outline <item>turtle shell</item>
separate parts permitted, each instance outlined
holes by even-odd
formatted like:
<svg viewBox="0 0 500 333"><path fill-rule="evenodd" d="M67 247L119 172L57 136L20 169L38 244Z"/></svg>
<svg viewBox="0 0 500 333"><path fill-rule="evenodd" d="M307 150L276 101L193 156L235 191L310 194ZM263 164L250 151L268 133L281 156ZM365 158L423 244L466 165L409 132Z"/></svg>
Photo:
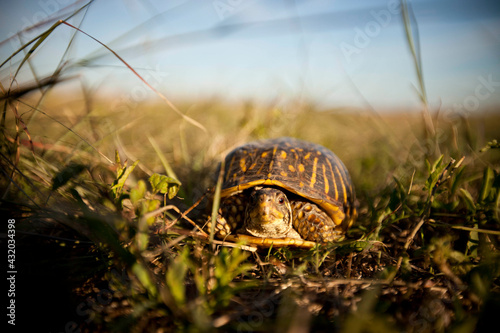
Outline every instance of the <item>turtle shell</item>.
<svg viewBox="0 0 500 333"><path fill-rule="evenodd" d="M320 145L288 137L246 143L230 152L222 165L224 169L221 197L227 197L252 187L265 185L276 186L306 199L316 204L323 209L335 224L345 230L351 226L357 215L355 207L355 194L348 171L340 159L331 151Z"/></svg>

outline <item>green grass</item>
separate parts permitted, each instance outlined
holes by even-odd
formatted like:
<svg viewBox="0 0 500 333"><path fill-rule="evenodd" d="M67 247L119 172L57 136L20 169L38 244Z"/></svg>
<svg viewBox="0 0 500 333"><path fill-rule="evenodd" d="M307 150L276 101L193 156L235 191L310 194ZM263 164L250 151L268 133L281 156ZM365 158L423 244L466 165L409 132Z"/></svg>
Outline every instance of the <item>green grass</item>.
<svg viewBox="0 0 500 333"><path fill-rule="evenodd" d="M87 94L66 100L57 83L44 91L24 92L24 82L17 89L2 86L2 141L0 146L2 215L16 219L18 320L37 326L39 331L150 331L276 331L295 330L354 332L368 331L467 332L484 329L500 309L500 217L500 152L498 148L500 117L498 112L459 118L429 113L424 99L423 114L402 112L379 115L369 111L323 110L313 105L295 104L285 107L251 103L231 104L222 100L174 101L175 106L190 117L180 116L165 103L146 103L117 108L115 101ZM238 244L226 246L205 237L189 222L199 216L200 206L190 210L207 189L215 185L217 165L232 147L250 140L285 135L313 141L332 149L350 169L360 206L358 222L350 229L345 242L309 249L258 249ZM422 82L420 96L426 96Z"/></svg>

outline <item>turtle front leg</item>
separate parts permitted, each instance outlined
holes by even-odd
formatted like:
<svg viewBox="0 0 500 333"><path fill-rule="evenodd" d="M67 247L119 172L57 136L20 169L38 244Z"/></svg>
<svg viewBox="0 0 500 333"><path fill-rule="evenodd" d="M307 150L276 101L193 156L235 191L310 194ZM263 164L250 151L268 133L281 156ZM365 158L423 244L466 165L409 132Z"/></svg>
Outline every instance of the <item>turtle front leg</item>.
<svg viewBox="0 0 500 333"><path fill-rule="evenodd" d="M217 216L217 219L215 223L215 237L222 239L228 235L235 232L243 223L245 211L244 200L245 196L241 193L222 199L221 201ZM210 234L212 226L211 213L209 211L208 215L208 221L203 229ZM210 209L206 210L210 211Z"/></svg>
<svg viewBox="0 0 500 333"><path fill-rule="evenodd" d="M323 243L338 241L343 237L344 231L341 226L337 226L333 221L320 207L313 203L299 200L296 200L291 202L293 220L293 226L305 240Z"/></svg>

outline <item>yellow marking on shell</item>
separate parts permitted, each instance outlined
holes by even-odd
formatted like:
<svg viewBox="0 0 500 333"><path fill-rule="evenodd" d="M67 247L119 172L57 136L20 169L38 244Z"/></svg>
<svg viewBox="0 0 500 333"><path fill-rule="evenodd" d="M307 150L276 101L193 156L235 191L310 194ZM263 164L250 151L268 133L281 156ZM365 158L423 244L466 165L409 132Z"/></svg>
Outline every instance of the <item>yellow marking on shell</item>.
<svg viewBox="0 0 500 333"><path fill-rule="evenodd" d="M245 158L241 158L240 161L239 165L240 165L241 170L244 172L246 172L247 168L246 167L246 160Z"/></svg>
<svg viewBox="0 0 500 333"><path fill-rule="evenodd" d="M288 176L286 172L285 171L281 171L280 173L283 177L287 177Z"/></svg>
<svg viewBox="0 0 500 333"><path fill-rule="evenodd" d="M328 159L326 160L329 168L329 170L331 174L333 182L335 195L335 200L338 200L338 191L336 182L335 177L335 175L331 164L329 160Z"/></svg>
<svg viewBox="0 0 500 333"><path fill-rule="evenodd" d="M262 158L265 158L266 157L268 153L267 152L263 152L261 155Z"/></svg>
<svg viewBox="0 0 500 333"><path fill-rule="evenodd" d="M251 170L255 168L256 164L257 163L253 163L248 169L249 170Z"/></svg>
<svg viewBox="0 0 500 333"><path fill-rule="evenodd" d="M296 171L294 166L293 165L289 165L288 168L291 172L295 172Z"/></svg>
<svg viewBox="0 0 500 333"><path fill-rule="evenodd" d="M276 146L278 145L274 146L272 153L271 160L269 164L268 171L271 172L273 168L275 157L275 156L278 146Z"/></svg>
<svg viewBox="0 0 500 333"><path fill-rule="evenodd" d="M344 201L345 205L347 203L348 195L349 192L349 194L353 192L352 189L352 183L349 182L349 180L348 171L344 168L343 167L341 171L343 175L342 180L342 182L344 186L344 194L343 192ZM347 193L347 189L350 191L348 192ZM344 181L345 179L345 183Z"/></svg>
<svg viewBox="0 0 500 333"><path fill-rule="evenodd" d="M280 156L282 159L286 159L287 155L286 151L282 151L280 155Z"/></svg>
<svg viewBox="0 0 500 333"><path fill-rule="evenodd" d="M312 188L313 188L316 181L317 169L317 165L318 157L314 158L313 166L313 170L310 185L308 185Z"/></svg>
<svg viewBox="0 0 500 333"><path fill-rule="evenodd" d="M270 179L272 175L271 173L268 173L267 178Z"/></svg>
<svg viewBox="0 0 500 333"><path fill-rule="evenodd" d="M298 167L299 172L301 172L301 173L305 171L305 168L303 164L299 164Z"/></svg>
<svg viewBox="0 0 500 333"><path fill-rule="evenodd" d="M231 160L226 170L232 170L232 166L234 161L236 157L237 156L233 156L231 159ZM225 181L228 181L230 176L229 172L227 173L225 179L226 177ZM233 175L233 179L237 178L235 177L237 176Z"/></svg>
<svg viewBox="0 0 500 333"><path fill-rule="evenodd" d="M264 168L265 164L266 163L261 163L261 165L256 173L258 175L261 173L263 168Z"/></svg>
<svg viewBox="0 0 500 333"><path fill-rule="evenodd" d="M325 194L329 195L329 181L326 175L326 168L324 164L322 164L323 176L324 183L325 187Z"/></svg>
<svg viewBox="0 0 500 333"><path fill-rule="evenodd" d="M301 187L301 189L304 185L302 181L299 183L299 187Z"/></svg>
<svg viewBox="0 0 500 333"><path fill-rule="evenodd" d="M338 173L342 188L343 192L343 196L344 200L343 201L345 205L347 203L346 198L346 189L344 181L341 173L337 166L335 166L335 169L337 172Z"/></svg>
<svg viewBox="0 0 500 333"><path fill-rule="evenodd" d="M309 158L311 154L312 153L307 153L304 157L304 159L309 159Z"/></svg>
<svg viewBox="0 0 500 333"><path fill-rule="evenodd" d="M272 154L272 155L273 160L276 154L277 148L278 150L278 145L274 146Z"/></svg>

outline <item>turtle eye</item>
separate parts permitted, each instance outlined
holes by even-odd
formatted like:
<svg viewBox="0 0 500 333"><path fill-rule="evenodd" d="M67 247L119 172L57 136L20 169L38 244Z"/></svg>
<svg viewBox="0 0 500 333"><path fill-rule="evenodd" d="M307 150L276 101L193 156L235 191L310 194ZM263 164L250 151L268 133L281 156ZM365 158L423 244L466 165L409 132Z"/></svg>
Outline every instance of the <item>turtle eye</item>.
<svg viewBox="0 0 500 333"><path fill-rule="evenodd" d="M282 196L281 195L278 199L278 203L280 204L284 204L285 202L285 198Z"/></svg>

